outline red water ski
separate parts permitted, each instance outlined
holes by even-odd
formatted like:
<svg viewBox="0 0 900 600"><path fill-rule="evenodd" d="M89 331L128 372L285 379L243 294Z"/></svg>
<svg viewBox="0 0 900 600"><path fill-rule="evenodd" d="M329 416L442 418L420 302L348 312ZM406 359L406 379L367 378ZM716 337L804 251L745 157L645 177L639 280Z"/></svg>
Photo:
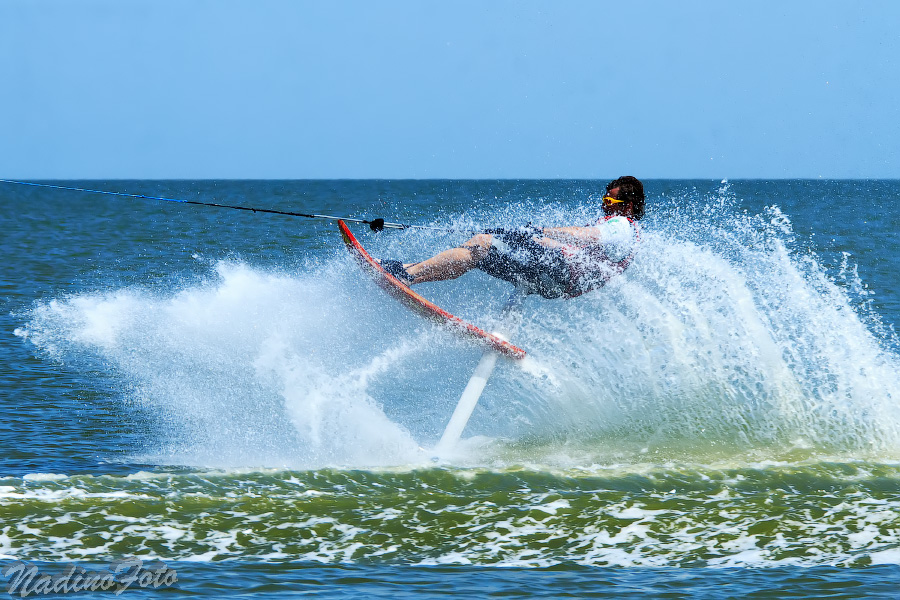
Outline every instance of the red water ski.
<svg viewBox="0 0 900 600"><path fill-rule="evenodd" d="M368 254L343 221L339 219L338 224L347 248L363 270L378 286L405 306L421 316L446 327L454 333L511 359L523 359L526 355L525 351L461 319L442 309L412 290L382 268L380 264Z"/></svg>

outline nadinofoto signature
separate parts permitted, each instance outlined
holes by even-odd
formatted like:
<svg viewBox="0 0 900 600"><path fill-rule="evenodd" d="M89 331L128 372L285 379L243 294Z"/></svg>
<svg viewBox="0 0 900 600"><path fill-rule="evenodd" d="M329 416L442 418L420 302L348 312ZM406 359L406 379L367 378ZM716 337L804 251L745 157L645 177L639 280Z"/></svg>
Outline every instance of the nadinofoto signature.
<svg viewBox="0 0 900 600"><path fill-rule="evenodd" d="M112 591L116 596L133 586L140 588L151 588L170 587L178 581L177 572L160 561L144 563L141 559L131 557L111 562L107 570L89 571L80 566L69 564L60 572L55 574L45 573L36 565L23 561L15 561L3 568L2 575L8 577L7 592L13 596L17 595L23 598L51 594L65 594L86 591Z"/></svg>

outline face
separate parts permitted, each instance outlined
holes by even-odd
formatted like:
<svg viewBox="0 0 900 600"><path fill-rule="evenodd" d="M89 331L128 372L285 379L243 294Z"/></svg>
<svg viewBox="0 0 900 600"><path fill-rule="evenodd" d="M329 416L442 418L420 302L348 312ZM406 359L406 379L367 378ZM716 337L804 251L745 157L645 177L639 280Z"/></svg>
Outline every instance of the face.
<svg viewBox="0 0 900 600"><path fill-rule="evenodd" d="M632 206L630 202L625 202L621 201L617 202L620 190L619 186L611 189L604 195L603 202L603 210L606 215L623 215L628 216L632 214Z"/></svg>

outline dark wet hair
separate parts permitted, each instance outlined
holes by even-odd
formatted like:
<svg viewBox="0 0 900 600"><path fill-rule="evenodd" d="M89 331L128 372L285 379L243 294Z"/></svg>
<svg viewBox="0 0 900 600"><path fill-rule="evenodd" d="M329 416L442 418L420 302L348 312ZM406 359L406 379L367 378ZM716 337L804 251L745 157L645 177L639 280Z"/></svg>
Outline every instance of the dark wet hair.
<svg viewBox="0 0 900 600"><path fill-rule="evenodd" d="M606 187L607 192L617 187L619 188L618 199L633 203L633 215L636 220L641 219L644 215L644 205L645 197L642 182L635 177L631 176L622 176L610 182Z"/></svg>

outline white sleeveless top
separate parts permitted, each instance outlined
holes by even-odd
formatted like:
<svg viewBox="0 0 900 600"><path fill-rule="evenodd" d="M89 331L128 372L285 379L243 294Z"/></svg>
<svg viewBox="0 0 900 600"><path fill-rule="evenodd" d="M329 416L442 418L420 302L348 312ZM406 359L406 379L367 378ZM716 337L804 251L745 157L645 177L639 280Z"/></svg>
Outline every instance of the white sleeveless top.
<svg viewBox="0 0 900 600"><path fill-rule="evenodd" d="M600 234L600 241L603 246L607 260L617 264L633 253L637 240L636 228L628 218L623 216L614 216L598 222L594 227Z"/></svg>

